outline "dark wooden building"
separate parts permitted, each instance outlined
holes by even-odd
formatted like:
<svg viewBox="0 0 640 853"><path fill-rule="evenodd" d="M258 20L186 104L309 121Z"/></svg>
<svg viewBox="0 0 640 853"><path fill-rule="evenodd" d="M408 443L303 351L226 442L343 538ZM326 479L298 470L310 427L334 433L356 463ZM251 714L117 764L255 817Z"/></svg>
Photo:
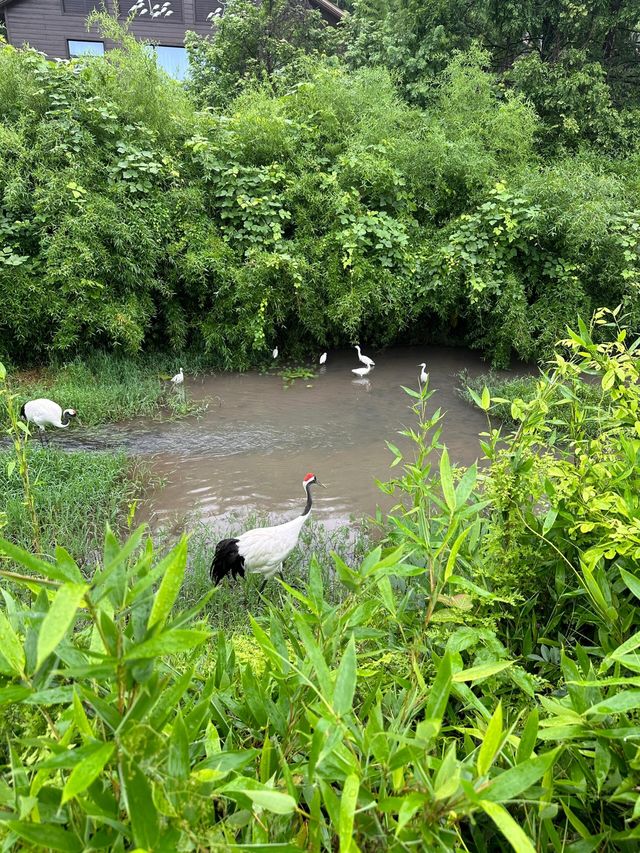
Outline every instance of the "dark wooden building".
<svg viewBox="0 0 640 853"><path fill-rule="evenodd" d="M0 17L4 18L8 42L17 47L28 45L54 59L66 59L85 54L100 54L114 46L108 40L102 39L96 31L86 31L86 17L94 9L104 8L102 0L0 0ZM129 28L136 37L153 42L160 63L171 75L181 78L187 72L187 62L184 41L186 31L193 31L204 36L211 32L210 15L221 9L222 3L217 0L170 0L172 15L153 18L148 15L136 15ZM310 0L328 22L338 23L344 12L328 0ZM122 0L119 4L120 16L125 19L136 0ZM113 0L103 0L109 11L113 11ZM151 6L162 5L163 0L151 0Z"/></svg>

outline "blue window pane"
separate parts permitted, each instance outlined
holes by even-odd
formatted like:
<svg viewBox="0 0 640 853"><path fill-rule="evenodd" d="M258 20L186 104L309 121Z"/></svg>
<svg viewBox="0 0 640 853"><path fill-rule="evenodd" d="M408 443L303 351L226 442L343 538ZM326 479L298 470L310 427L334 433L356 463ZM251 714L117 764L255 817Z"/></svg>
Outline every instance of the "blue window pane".
<svg viewBox="0 0 640 853"><path fill-rule="evenodd" d="M183 80L188 76L189 70L189 66L187 53L185 47L177 47L157 45L154 48L158 65L172 77L178 80Z"/></svg>
<svg viewBox="0 0 640 853"><path fill-rule="evenodd" d="M104 42L90 41L68 40L68 48L70 58L74 58L87 55L94 56L99 56L104 54Z"/></svg>

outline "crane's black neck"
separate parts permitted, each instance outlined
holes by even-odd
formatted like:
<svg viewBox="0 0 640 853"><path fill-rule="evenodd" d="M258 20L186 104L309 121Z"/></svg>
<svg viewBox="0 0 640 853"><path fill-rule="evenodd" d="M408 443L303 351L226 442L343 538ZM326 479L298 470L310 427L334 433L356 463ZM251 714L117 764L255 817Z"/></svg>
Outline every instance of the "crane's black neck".
<svg viewBox="0 0 640 853"><path fill-rule="evenodd" d="M62 413L61 420L61 422L63 426L68 426L70 422L70 416L66 410Z"/></svg>
<svg viewBox="0 0 640 853"><path fill-rule="evenodd" d="M301 515L304 516L308 515L312 507L311 485L314 483L310 482L305 487L307 495L307 499L305 507Z"/></svg>

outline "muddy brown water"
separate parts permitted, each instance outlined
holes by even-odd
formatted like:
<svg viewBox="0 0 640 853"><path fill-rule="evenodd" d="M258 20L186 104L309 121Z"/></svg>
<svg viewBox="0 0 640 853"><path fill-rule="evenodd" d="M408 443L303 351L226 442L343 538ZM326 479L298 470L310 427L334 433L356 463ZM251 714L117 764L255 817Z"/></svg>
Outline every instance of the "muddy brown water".
<svg viewBox="0 0 640 853"><path fill-rule="evenodd" d="M294 516L305 504L301 478L311 470L328 488L315 490L314 516L331 528L351 518L373 515L378 505L387 510L393 501L377 489L375 478L388 479L392 458L384 440L406 447L397 431L413 424L410 399L400 386L418 387L419 362L426 361L431 387L437 391L430 403L444 411L443 437L453 461L469 465L481 454L478 435L487 425L483 414L460 398L458 373L465 368L471 376L487 371L488 366L472 351L439 347L393 349L378 353L365 349L377 366L362 380L350 371L359 366L355 351L329 352L327 363L312 380L297 380L288 388L276 373L222 374L191 378L186 364L186 393L191 400L208 401L209 407L203 416L165 423L144 419L93 430L76 429L51 436L56 445L80 449L120 448L146 460L163 485L150 489L138 511L138 519L149 521L154 528L177 529L197 518L207 521L255 512L272 514L276 522Z"/></svg>

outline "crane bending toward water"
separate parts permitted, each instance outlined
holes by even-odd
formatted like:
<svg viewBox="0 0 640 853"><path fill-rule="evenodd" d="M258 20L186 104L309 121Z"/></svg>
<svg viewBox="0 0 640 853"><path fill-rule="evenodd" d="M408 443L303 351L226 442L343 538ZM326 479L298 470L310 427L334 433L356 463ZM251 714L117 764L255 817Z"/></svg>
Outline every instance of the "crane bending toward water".
<svg viewBox="0 0 640 853"><path fill-rule="evenodd" d="M355 349L356 349L358 353L358 357L361 363L370 368L375 366L375 362L367 356L362 354L359 345L355 345Z"/></svg>
<svg viewBox="0 0 640 853"><path fill-rule="evenodd" d="M67 409L63 410L60 405L51 400L44 398L40 398L26 402L21 409L20 416L28 423L32 423L38 426L41 443L43 443L43 435L48 425L59 429L63 429L68 427L72 419L78 415L75 409Z"/></svg>
<svg viewBox="0 0 640 853"><path fill-rule="evenodd" d="M217 543L213 560L210 569L210 577L213 584L217 586L226 575L230 575L232 579L254 573L262 575L263 581L259 591L262 592L268 579L281 572L283 562L296 547L302 527L309 517L312 506L311 486L315 484L324 487L313 473L308 473L303 480L303 485L306 495L306 504L301 515L280 525L252 529L235 538L222 539Z"/></svg>

